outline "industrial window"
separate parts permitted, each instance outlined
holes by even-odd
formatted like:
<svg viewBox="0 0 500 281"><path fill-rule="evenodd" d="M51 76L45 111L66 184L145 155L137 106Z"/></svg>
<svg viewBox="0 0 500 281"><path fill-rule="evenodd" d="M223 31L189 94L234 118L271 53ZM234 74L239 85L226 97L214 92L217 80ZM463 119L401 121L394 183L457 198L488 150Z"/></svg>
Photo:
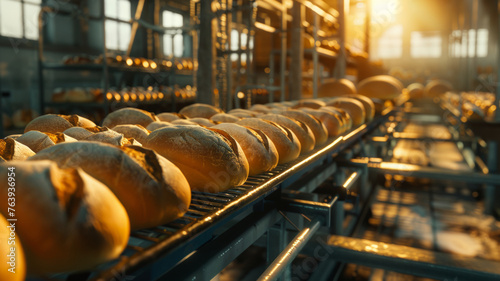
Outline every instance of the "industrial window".
<svg viewBox="0 0 500 281"><path fill-rule="evenodd" d="M127 50L130 39L131 33L131 6L129 0L106 0L105 2L106 30L106 45L107 49L124 51Z"/></svg>
<svg viewBox="0 0 500 281"><path fill-rule="evenodd" d="M453 30L451 37L452 42L451 47L452 56L455 57L467 57L465 56L473 57L475 52L476 44L476 29L471 29L467 32L463 32L460 30ZM488 53L488 38L489 34L487 29L478 29L477 36L477 57L486 57Z"/></svg>
<svg viewBox="0 0 500 281"><path fill-rule="evenodd" d="M246 49L248 37L248 32L246 29L241 32L241 37L239 46L238 44L238 37L240 33L237 29L232 29L231 34L231 38L230 47L231 51L235 51L242 50ZM238 53L234 53L230 56L232 61L237 61L238 59ZM241 54L242 61L246 61L246 53ZM250 49L252 49L253 45L252 47L253 41L249 41Z"/></svg>
<svg viewBox="0 0 500 281"><path fill-rule="evenodd" d="M436 58L441 57L442 49L442 39L441 35L439 31L421 32L416 31L411 33L411 56L415 58Z"/></svg>
<svg viewBox="0 0 500 281"><path fill-rule="evenodd" d="M377 44L377 48L376 57L383 59L386 58L400 58L402 55L402 49L403 43L402 41L403 29L402 25L394 25L387 29L379 38Z"/></svg>
<svg viewBox="0 0 500 281"><path fill-rule="evenodd" d="M174 57L182 57L184 50L184 39L182 33L174 33L170 31L163 36L163 48L165 56ZM171 11L165 10L162 15L163 26L167 28L181 28L183 25L183 18L182 14L176 13Z"/></svg>
<svg viewBox="0 0 500 281"><path fill-rule="evenodd" d="M40 10L41 0L0 0L0 35L8 37L21 38L36 40L38 39L38 17Z"/></svg>

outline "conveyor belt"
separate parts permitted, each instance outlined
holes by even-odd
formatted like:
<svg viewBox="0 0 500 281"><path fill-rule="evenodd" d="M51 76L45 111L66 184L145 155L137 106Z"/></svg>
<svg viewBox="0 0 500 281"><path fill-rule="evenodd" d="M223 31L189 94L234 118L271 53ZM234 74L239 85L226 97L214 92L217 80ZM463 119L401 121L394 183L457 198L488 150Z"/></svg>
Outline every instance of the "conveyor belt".
<svg viewBox="0 0 500 281"><path fill-rule="evenodd" d="M132 233L127 248L118 260L104 265L92 272L69 276L66 280L114 280L118 276L126 276L133 273L136 278L146 278L153 281L167 272L183 259L195 250L216 237L216 231L238 216L250 210L269 196L283 187L289 185L302 175L322 165L326 159L332 159L333 155L338 153L357 142L367 133L380 125L394 111L388 110L382 116L378 116L372 122L360 126L341 136L329 140L326 145L300 157L296 160L277 167L271 171L250 178L242 185L220 193L212 194L197 192L192 193L192 203L189 210L185 216L169 224Z"/></svg>

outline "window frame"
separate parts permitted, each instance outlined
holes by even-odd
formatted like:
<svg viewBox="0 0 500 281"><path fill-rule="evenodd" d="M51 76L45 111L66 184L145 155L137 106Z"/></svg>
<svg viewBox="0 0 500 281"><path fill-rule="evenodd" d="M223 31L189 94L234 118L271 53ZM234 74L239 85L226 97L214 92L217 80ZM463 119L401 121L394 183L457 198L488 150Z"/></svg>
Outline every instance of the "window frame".
<svg viewBox="0 0 500 281"><path fill-rule="evenodd" d="M25 11L25 5L37 6L41 9L44 3L44 0L40 1L40 3L35 3L31 0L12 0L21 4L21 15L22 33L22 37L7 36L0 33L0 46L8 46L13 47L16 49L23 48L32 49L38 46L34 43L39 41L39 35L36 39L26 38L26 34ZM37 18L37 35L38 33L38 20ZM2 15L0 13L0 20ZM1 26L1 21L0 24Z"/></svg>
<svg viewBox="0 0 500 281"><path fill-rule="evenodd" d="M117 48L111 48L107 45L109 41L107 36L104 33L105 39L105 49L114 52L119 52L123 53L127 52L128 47L128 43L126 48L122 49L120 47L120 24L128 24L130 27L130 31L129 38L128 42L130 42L130 39L133 22L132 19L133 15L132 14L132 4L131 0L116 0L116 4L117 14L118 16L119 6L119 2L126 1L128 1L130 5L130 20L126 20L120 19L117 15L116 19L115 17L110 17L106 15L106 10L103 11L103 17L104 15L103 23L105 26L105 33L108 29L108 21L112 21L116 23L116 31L115 29L117 35L116 40L117 38ZM104 10L106 8L105 4L104 6Z"/></svg>
<svg viewBox="0 0 500 281"><path fill-rule="evenodd" d="M441 32L438 30L433 30L431 31L412 31L410 34L410 57L413 59L440 59L443 55L443 47L444 39ZM430 39L425 37L432 37L432 39L439 39L439 48L436 48L436 50L439 50L439 54L435 56L428 54L433 52L427 52L424 56L417 52L415 54L414 48L421 49L418 47L426 46L429 42L424 41L427 39L428 40ZM415 40L414 37L417 37L417 33L425 40L420 42L416 41L421 45L414 45ZM431 36L422 36L426 34L431 34Z"/></svg>
<svg viewBox="0 0 500 281"><path fill-rule="evenodd" d="M162 53L163 57L175 59L187 57L186 48L186 43L185 41L188 34L181 28L184 26L185 18L185 14L182 13L182 11L178 11L170 7L165 7L161 9L161 26L168 28L171 28L163 25L164 19L164 13L167 12L180 15L182 18L182 25L178 27L182 31L179 33L170 33L166 32L162 35L161 46ZM174 38L179 35L180 35L182 39L182 56L175 56ZM165 51L165 37L170 35L172 44L172 53L168 55ZM171 26L174 28L175 26Z"/></svg>

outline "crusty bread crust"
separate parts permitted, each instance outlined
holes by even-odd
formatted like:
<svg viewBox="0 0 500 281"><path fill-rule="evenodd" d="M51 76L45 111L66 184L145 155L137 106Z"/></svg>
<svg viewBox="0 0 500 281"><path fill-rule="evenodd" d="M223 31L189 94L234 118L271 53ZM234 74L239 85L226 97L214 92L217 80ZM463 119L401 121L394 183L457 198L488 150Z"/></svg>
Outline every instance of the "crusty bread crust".
<svg viewBox="0 0 500 281"><path fill-rule="evenodd" d="M259 130L266 134L276 147L278 151L279 157L278 163L281 164L291 161L295 159L300 155L301 145L296 135L291 131L285 127L283 127L271 121L263 120L259 118L247 118L237 122L236 124L249 127L253 129Z"/></svg>
<svg viewBox="0 0 500 281"><path fill-rule="evenodd" d="M173 220L181 216L186 212L190 202L190 192L189 185L179 169L169 161L153 151L136 146L118 147L102 143L81 141L82 142L59 144L44 150L29 160L44 160L49 159L54 161L64 168L79 167L89 174L107 185L116 195L123 204L129 214L132 229L136 229L156 226Z"/></svg>
<svg viewBox="0 0 500 281"><path fill-rule="evenodd" d="M102 125L111 129L118 125L129 124L135 124L140 125L146 128L150 123L154 121L158 121L158 119L153 113L143 110L135 108L122 108L107 115L103 121Z"/></svg>
<svg viewBox="0 0 500 281"><path fill-rule="evenodd" d="M278 153L272 141L270 141L266 135L260 131L245 127L232 123L224 123L211 127L214 129L218 129L226 132L238 142L246 156L249 166L249 175L256 175L274 168L278 163Z"/></svg>
<svg viewBox="0 0 500 281"><path fill-rule="evenodd" d="M298 110L283 110L276 112L279 114L303 122L310 128L314 135L315 139L316 146L323 144L327 141L328 136L328 132L324 124L320 120L313 116L305 112Z"/></svg>
<svg viewBox="0 0 500 281"><path fill-rule="evenodd" d="M276 114L269 114L259 117L262 119L274 122L278 124L291 130L297 137L301 145L301 154L312 150L315 146L315 140L314 135L309 127L300 121L294 120L288 117L282 115Z"/></svg>
<svg viewBox="0 0 500 281"><path fill-rule="evenodd" d="M16 181L16 217L19 221L16 225L16 232L23 244L26 256L28 272L32 274L49 274L59 272L86 270L115 258L123 251L128 241L130 230L128 216L125 210L114 194L103 184L79 169L61 169L54 163L50 161L13 161L7 164L0 165L0 178L1 182L7 182L8 167L15 167ZM7 191L8 185L0 185L1 199L7 202ZM1 204L0 209L3 214L7 213L8 204Z"/></svg>
<svg viewBox="0 0 500 281"><path fill-rule="evenodd" d="M248 177L249 171L249 167L248 162L241 147L232 137L196 125L176 125L174 126L162 128L152 132L148 137L144 146L154 150L161 155L173 162L183 173L186 177L190 185L192 190L208 192L219 192L244 183Z"/></svg>
<svg viewBox="0 0 500 281"><path fill-rule="evenodd" d="M218 113L224 112L220 109L214 106L206 104L197 103L190 105L183 108L178 113L189 118L197 118L195 117L209 118L214 115Z"/></svg>

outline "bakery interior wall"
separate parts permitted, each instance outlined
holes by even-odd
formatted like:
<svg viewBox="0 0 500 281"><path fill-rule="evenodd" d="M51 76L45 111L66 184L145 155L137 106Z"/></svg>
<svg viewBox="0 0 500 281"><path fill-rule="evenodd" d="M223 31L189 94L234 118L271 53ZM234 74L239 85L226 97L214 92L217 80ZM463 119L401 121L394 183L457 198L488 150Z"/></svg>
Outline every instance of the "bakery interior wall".
<svg viewBox="0 0 500 281"><path fill-rule="evenodd" d="M37 41L24 39L9 38L0 35L0 91L11 93L9 97L3 99L3 110L12 115L13 111L19 109L33 109L38 111L39 107L38 99L39 93L38 62ZM64 56L69 55L89 54L97 56L102 54L102 23L98 21L92 21L87 25L82 23L76 18L58 13L46 16L44 31L45 41L44 56L47 61L60 62ZM46 86L46 94L49 98L54 88L91 87L101 87L101 72L84 72L46 71L44 78ZM147 57L147 34L144 28L139 28L137 32L131 55L133 57ZM43 0L43 2L61 11L67 11L71 10L67 0ZM88 0L89 15L100 15L100 6L101 0ZM153 1L146 1L142 17L148 21L153 18ZM133 16L139 0L131 0L131 15ZM136 86L143 86L143 81L130 81ZM36 30L36 18L32 18L33 25Z"/></svg>
<svg viewBox="0 0 500 281"><path fill-rule="evenodd" d="M497 47L497 24L496 1L488 0L459 1L455 0L420 0L416 1L406 0L372 0L370 51L371 60L380 61L388 72L408 83L415 80L423 83L433 78L440 78L450 80L458 90L470 90L475 87L474 78L485 72L492 73L496 67ZM477 23L478 35L484 36L487 32L487 46L478 47L478 58L474 60L473 43L469 48L469 59L454 54L452 48L460 44L461 30L474 30L474 1L477 1L478 15ZM479 39L477 44L483 44L485 40ZM435 49L440 43L441 49Z"/></svg>

